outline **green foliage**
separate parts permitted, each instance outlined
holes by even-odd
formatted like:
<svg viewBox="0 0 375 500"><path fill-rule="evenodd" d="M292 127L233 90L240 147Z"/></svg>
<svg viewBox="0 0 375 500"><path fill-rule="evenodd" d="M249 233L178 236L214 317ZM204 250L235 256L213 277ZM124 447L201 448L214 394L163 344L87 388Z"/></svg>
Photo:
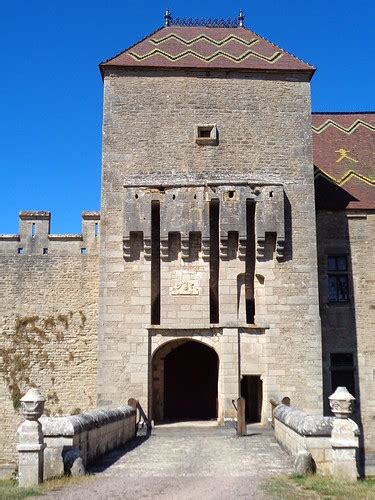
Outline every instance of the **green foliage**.
<svg viewBox="0 0 375 500"><path fill-rule="evenodd" d="M321 498L359 499L375 499L375 478L370 478L356 482L358 483L349 483L342 481L334 480L333 478L320 475L306 476L302 476L292 475L291 480L302 488L302 489L312 491L319 494Z"/></svg>
<svg viewBox="0 0 375 500"><path fill-rule="evenodd" d="M49 367L53 371L56 365L49 358L49 346L55 342L60 343L64 341L64 334L61 329L68 330L70 322L74 316L74 312L70 311L66 314L51 315L43 318L37 315L17 316L14 322L14 329L4 331L0 333L0 375L7 385L15 410L19 410L21 397L26 388L36 386L30 378L35 366ZM83 312L79 310L80 328L81 331L86 321L86 317ZM58 401L57 393L53 393L49 399L55 405ZM70 351L66 362L74 362L74 354Z"/></svg>
<svg viewBox="0 0 375 500"><path fill-rule="evenodd" d="M65 476L63 477L49 480L37 486L30 488L19 488L17 483L14 479L4 480L0 480L0 499L18 499L28 497L44 495L44 493L53 492L69 485L79 484L90 479L90 476L75 477L75 478Z"/></svg>
<svg viewBox="0 0 375 500"><path fill-rule="evenodd" d="M81 320L81 323L80 328L83 329L87 320L86 316L83 312L83 311L80 310L79 312Z"/></svg>
<svg viewBox="0 0 375 500"><path fill-rule="evenodd" d="M327 500L375 500L375 478L368 478L364 480L360 480L356 483L350 483L343 481L334 480L333 478L316 474L305 476L293 475L289 477L280 477L274 478L268 483L267 488L271 498L296 500L301 498Z"/></svg>
<svg viewBox="0 0 375 500"><path fill-rule="evenodd" d="M41 492L36 488L19 488L14 480L0 480L0 499L15 499L29 497L38 495Z"/></svg>
<svg viewBox="0 0 375 500"><path fill-rule="evenodd" d="M11 393L13 406L15 410L19 410L21 406L21 398L22 396L19 390L18 386L11 388Z"/></svg>
<svg viewBox="0 0 375 500"><path fill-rule="evenodd" d="M57 320L63 324L66 330L68 330L69 326L69 317L68 315L58 314L57 316Z"/></svg>

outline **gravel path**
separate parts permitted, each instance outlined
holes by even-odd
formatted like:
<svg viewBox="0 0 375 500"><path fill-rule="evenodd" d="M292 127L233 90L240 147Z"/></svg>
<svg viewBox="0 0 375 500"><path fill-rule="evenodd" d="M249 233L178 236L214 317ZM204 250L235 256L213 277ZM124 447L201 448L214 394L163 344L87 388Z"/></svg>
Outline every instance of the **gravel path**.
<svg viewBox="0 0 375 500"><path fill-rule="evenodd" d="M148 438L139 437L127 448L108 454L91 471L96 477L80 484L47 494L42 498L67 499L180 499L230 499L234 498L259 499L271 498L264 490L264 482L267 477L283 474L289 474L292 469L291 459L280 448L273 438L273 432L260 426L248 426L248 437L237 438L233 429L226 429L215 426L199 426L195 424L185 427L179 426L158 426L153 429L152 436Z"/></svg>

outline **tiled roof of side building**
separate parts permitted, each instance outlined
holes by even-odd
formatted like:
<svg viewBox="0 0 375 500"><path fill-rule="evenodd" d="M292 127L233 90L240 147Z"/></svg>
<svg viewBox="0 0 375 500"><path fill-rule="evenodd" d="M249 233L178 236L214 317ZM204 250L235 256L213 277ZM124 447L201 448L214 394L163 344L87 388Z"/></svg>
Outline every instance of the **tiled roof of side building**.
<svg viewBox="0 0 375 500"><path fill-rule="evenodd" d="M316 196L317 207L331 209L347 208L352 209L375 209L375 112L357 113L353 112L347 113L312 113L313 153L315 170Z"/></svg>
<svg viewBox="0 0 375 500"><path fill-rule="evenodd" d="M100 64L101 71L108 67L147 68L167 68L240 70L295 71L304 71L312 76L314 68L246 28L242 27L174 26L162 28L116 56Z"/></svg>

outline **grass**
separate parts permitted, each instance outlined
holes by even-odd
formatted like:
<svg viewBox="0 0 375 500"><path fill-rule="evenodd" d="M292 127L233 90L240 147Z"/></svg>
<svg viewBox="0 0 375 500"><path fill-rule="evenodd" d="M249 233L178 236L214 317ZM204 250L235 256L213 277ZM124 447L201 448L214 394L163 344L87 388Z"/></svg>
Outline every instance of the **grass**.
<svg viewBox="0 0 375 500"><path fill-rule="evenodd" d="M270 498L290 500L305 499L334 500L375 500L375 477L361 480L354 484L335 480L331 478L319 475L300 476L296 475L285 477L285 476L274 478L268 483L267 488Z"/></svg>
<svg viewBox="0 0 375 500"><path fill-rule="evenodd" d="M73 477L63 477L49 480L37 486L29 488L19 488L16 481L14 479L4 480L0 480L0 500L17 499L41 495L48 492L60 490L66 486L79 484L83 481L88 480L91 476Z"/></svg>

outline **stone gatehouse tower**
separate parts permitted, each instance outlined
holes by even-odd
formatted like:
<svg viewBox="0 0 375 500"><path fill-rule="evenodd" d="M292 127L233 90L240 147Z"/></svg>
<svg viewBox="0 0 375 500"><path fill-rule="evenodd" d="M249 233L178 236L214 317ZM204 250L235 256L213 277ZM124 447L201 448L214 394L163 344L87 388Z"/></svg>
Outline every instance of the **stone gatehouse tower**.
<svg viewBox="0 0 375 500"><path fill-rule="evenodd" d="M165 26L99 67L104 83L102 211L82 213L82 234L50 234L51 213L44 211L20 211L18 235L0 234L0 464L15 461L15 435L19 420L19 399L31 385L40 388L46 398L46 415L70 415L102 405L116 405L137 397L153 420L182 419L216 419L222 424L236 416L231 401L241 395L246 399L247 422L268 420L270 413L269 399L291 398L291 405L309 413L331 413L326 402L337 386L345 385L356 398L354 417L361 430L361 458L367 474L375 474L375 292L374 269L375 200L374 191L375 113L310 112L310 82L314 69L243 27L243 17L226 24L175 25L167 13Z"/></svg>
<svg viewBox="0 0 375 500"><path fill-rule="evenodd" d="M217 418L221 422L234 417L233 400L241 394L246 397L248 419L267 421L270 398L290 397L296 406L314 414L322 411L322 359L318 296L313 166L311 136L310 81L315 69L243 27L243 21L223 27L174 25L167 13L166 26L100 66L104 84L103 156L99 294L98 367L97 388L99 405L118 404L130 395L139 399L155 421L170 418Z"/></svg>

